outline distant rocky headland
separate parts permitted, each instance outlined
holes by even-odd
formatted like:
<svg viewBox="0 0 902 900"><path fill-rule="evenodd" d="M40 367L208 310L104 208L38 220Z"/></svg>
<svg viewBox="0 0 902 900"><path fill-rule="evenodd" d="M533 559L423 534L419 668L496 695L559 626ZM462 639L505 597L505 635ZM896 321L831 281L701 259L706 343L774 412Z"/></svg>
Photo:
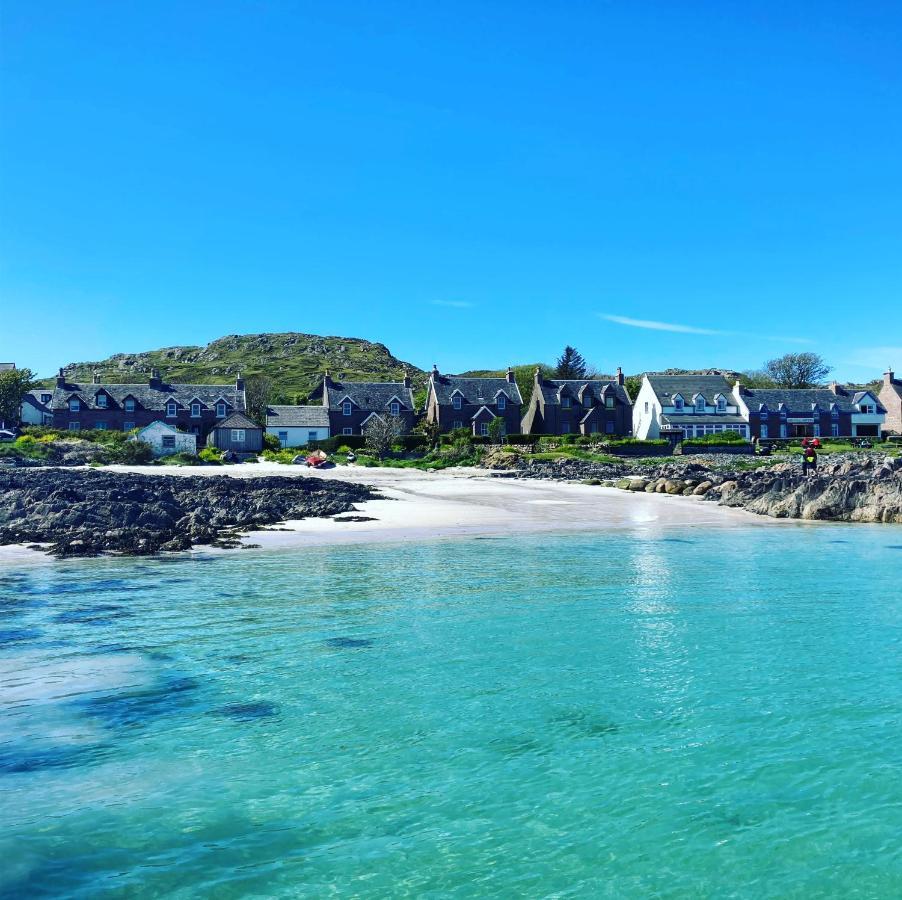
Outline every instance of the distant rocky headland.
<svg viewBox="0 0 902 900"><path fill-rule="evenodd" d="M852 453L823 456L816 476L804 476L798 463L784 461L743 469L740 458L713 455L671 458L653 465L638 466L628 463L598 463L576 459L532 460L527 455L489 454L485 461L486 466L516 478L538 478L608 485L626 490L690 496L776 518L882 523L902 523L902 458L863 453Z"/></svg>
<svg viewBox="0 0 902 900"><path fill-rule="evenodd" d="M194 545L237 546L237 532L261 528L290 519L331 516L352 511L355 503L375 497L369 488L355 484L298 477L173 476L44 468L0 470L0 544L39 544L57 557L94 556L104 553L143 555L190 549Z"/></svg>

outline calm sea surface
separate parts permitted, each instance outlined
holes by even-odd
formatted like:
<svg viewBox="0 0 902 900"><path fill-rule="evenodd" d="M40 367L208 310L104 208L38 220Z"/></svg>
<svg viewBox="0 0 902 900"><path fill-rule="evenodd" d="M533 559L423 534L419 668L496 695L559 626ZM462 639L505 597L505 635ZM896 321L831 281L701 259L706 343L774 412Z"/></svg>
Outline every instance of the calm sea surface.
<svg viewBox="0 0 902 900"><path fill-rule="evenodd" d="M4 897L683 897L900 897L902 887L902 530L892 527L694 528L668 538L626 534L484 539L154 560L83 561L0 571L0 894Z"/></svg>

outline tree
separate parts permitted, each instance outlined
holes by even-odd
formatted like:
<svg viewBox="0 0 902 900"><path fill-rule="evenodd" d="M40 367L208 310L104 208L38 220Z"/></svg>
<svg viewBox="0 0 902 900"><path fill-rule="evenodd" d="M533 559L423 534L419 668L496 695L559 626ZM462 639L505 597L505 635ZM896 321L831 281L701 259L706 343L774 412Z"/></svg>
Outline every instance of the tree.
<svg viewBox="0 0 902 900"><path fill-rule="evenodd" d="M575 348L568 345L564 349L562 356L557 360L557 364L555 372L555 377L559 379L582 379L587 377L588 367L583 357Z"/></svg>
<svg viewBox="0 0 902 900"><path fill-rule="evenodd" d="M832 369L819 354L808 352L787 354L780 358L769 360L764 367L764 373L772 379L777 386L790 389L814 387L821 383Z"/></svg>
<svg viewBox="0 0 902 900"><path fill-rule="evenodd" d="M505 422L503 417L495 416L489 424L488 427L488 435L492 443L501 443L505 433Z"/></svg>
<svg viewBox="0 0 902 900"><path fill-rule="evenodd" d="M386 416L382 418L374 415L362 429L366 447L381 459L388 453L392 446L403 433L404 427L403 420L397 416Z"/></svg>
<svg viewBox="0 0 902 900"><path fill-rule="evenodd" d="M245 380L245 389L246 411L249 417L261 425L265 425L267 408L270 404L273 393L273 381L265 375L252 375Z"/></svg>
<svg viewBox="0 0 902 900"><path fill-rule="evenodd" d="M25 395L33 387L34 373L26 368L0 372L0 423L4 423L8 426L17 425L20 421L22 401Z"/></svg>
<svg viewBox="0 0 902 900"><path fill-rule="evenodd" d="M765 370L749 370L741 373L742 376L741 381L744 386L751 388L767 389L777 387L774 380Z"/></svg>

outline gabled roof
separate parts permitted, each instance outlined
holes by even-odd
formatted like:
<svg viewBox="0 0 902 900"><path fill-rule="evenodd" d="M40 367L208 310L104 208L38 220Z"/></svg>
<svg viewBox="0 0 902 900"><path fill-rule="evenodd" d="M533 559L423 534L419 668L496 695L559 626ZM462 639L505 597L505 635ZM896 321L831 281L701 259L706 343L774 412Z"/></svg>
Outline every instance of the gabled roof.
<svg viewBox="0 0 902 900"><path fill-rule="evenodd" d="M499 392L503 391L513 404L522 404L522 398L517 384L509 382L504 376L488 377L473 377L449 375L432 375L431 382L439 405L450 405L452 394L459 392L466 403L481 405L494 400Z"/></svg>
<svg viewBox="0 0 902 900"><path fill-rule="evenodd" d="M173 399L187 408L192 399L200 400L206 406L213 407L217 399L222 399L234 409L241 410L245 408L244 390L238 390L235 385L207 385L162 383L160 387L151 387L147 384L79 383L67 382L64 387L53 388L52 409L64 409L70 396L76 395L86 409L96 409L95 394L102 389L114 402L105 409L121 406L126 397L133 397L141 408L151 411L163 411L168 400Z"/></svg>
<svg viewBox="0 0 902 900"><path fill-rule="evenodd" d="M486 405L482 405L471 418L471 422L486 417L493 419L496 418L496 413L489 409Z"/></svg>
<svg viewBox="0 0 902 900"><path fill-rule="evenodd" d="M159 430L165 430L174 434L183 434L186 432L181 432L174 426L166 422L159 420L155 420L155 421L145 426L138 431L139 436L150 429Z"/></svg>
<svg viewBox="0 0 902 900"><path fill-rule="evenodd" d="M52 389L38 389L29 391L23 396L23 403L27 403L43 411L49 411L49 405L45 405L41 400L41 395L50 395L52 400Z"/></svg>
<svg viewBox="0 0 902 900"><path fill-rule="evenodd" d="M402 410L414 411L413 390L404 386L403 382L333 382L328 386L328 406L330 410L340 411L342 400L347 399L363 411L384 410L393 396L401 403ZM322 387L313 395L322 398Z"/></svg>
<svg viewBox="0 0 902 900"><path fill-rule="evenodd" d="M698 394L702 394L706 397L712 397L719 392L729 398L732 392L732 385L722 375L651 375L646 376L659 401L665 406L671 405L672 398L679 394L684 400L688 397L692 398Z"/></svg>
<svg viewBox="0 0 902 900"><path fill-rule="evenodd" d="M297 406L278 405L268 407L266 418L267 427L297 427L320 428L329 426L329 420L328 411L322 406Z"/></svg>
<svg viewBox="0 0 902 900"><path fill-rule="evenodd" d="M240 412L235 412L230 415L216 424L214 428L256 429L262 427Z"/></svg>
<svg viewBox="0 0 902 900"><path fill-rule="evenodd" d="M603 404L605 396L614 393L615 399L628 406L631 402L625 387L614 381L595 379L542 379L541 388L544 401L547 405L559 405L560 395L566 394L577 397L584 405L586 394L590 395L598 404Z"/></svg>
<svg viewBox="0 0 902 900"><path fill-rule="evenodd" d="M835 394L829 388L801 389L787 389L779 388L771 389L743 388L742 398L750 410L758 410L761 404L766 404L769 409L776 409L783 405L789 413L809 414L817 407L829 409L834 405L841 412L852 413L857 412L857 397L868 394L873 397L872 391L859 392L853 396L841 391ZM885 409L875 400L878 413L885 413Z"/></svg>

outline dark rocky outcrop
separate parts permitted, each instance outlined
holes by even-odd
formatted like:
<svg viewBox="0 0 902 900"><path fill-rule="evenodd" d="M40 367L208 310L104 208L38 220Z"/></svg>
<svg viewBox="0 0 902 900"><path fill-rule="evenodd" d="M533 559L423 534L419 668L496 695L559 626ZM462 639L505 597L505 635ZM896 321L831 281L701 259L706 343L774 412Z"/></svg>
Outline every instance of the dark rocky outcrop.
<svg viewBox="0 0 902 900"><path fill-rule="evenodd" d="M375 497L369 487L353 484L300 477L171 476L44 468L0 470L0 545L16 543L47 543L49 552L59 557L94 556L107 551L136 556L187 549L194 545L237 546L236 533L292 519L329 516L355 510L354 503Z"/></svg>

